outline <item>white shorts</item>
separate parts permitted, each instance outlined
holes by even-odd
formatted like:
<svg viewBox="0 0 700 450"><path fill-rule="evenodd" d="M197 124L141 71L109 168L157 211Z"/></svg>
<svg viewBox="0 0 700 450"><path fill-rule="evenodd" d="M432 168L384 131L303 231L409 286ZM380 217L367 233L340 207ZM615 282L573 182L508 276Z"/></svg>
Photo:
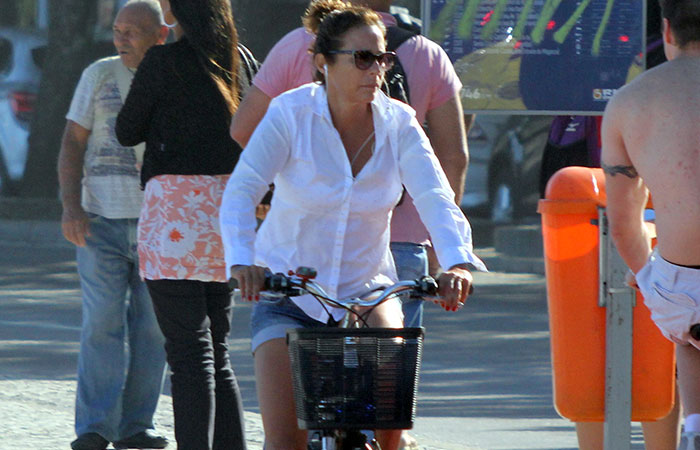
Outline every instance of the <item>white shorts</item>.
<svg viewBox="0 0 700 450"><path fill-rule="evenodd" d="M700 269L689 268L673 264L665 260L655 250L646 264L636 275L636 280L644 299L645 305L650 309L652 318L665 337L677 344L686 345L691 344L700 349L700 342L692 338L689 333L690 327L695 324L700 323Z"/></svg>

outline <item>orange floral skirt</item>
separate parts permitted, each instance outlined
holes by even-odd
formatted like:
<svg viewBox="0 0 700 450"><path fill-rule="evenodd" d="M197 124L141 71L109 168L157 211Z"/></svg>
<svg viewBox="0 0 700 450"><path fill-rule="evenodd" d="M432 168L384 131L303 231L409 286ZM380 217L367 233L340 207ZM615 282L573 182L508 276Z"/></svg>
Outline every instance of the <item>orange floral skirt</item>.
<svg viewBox="0 0 700 450"><path fill-rule="evenodd" d="M138 227L138 251L140 262L140 276L145 279L153 280L164 279L179 279L226 282L224 256L219 225L219 207L229 175L159 175L149 180L146 185Z"/></svg>

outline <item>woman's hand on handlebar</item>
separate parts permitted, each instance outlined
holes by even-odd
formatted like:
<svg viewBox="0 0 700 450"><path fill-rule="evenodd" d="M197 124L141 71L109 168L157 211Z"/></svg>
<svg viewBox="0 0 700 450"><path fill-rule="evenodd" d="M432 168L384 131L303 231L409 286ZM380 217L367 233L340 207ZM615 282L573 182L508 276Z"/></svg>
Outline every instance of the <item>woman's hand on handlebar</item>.
<svg viewBox="0 0 700 450"><path fill-rule="evenodd" d="M446 311L457 311L466 301L470 291L470 288L473 282L473 277L466 264L458 264L443 272L438 279L438 293L440 297L440 304Z"/></svg>
<svg viewBox="0 0 700 450"><path fill-rule="evenodd" d="M250 301L255 300L259 300L259 292L265 289L265 280L267 269L263 267L252 265L235 265L231 267L231 277L235 279L238 283L238 288L240 289L242 299Z"/></svg>

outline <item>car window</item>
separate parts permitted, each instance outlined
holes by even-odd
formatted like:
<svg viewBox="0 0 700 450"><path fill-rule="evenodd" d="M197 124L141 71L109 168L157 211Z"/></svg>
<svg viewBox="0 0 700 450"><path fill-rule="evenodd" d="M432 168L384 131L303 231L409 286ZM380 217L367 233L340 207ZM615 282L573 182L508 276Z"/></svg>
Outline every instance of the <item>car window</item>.
<svg viewBox="0 0 700 450"><path fill-rule="evenodd" d="M11 42L8 40L0 37L0 74L8 72L11 68L12 48Z"/></svg>

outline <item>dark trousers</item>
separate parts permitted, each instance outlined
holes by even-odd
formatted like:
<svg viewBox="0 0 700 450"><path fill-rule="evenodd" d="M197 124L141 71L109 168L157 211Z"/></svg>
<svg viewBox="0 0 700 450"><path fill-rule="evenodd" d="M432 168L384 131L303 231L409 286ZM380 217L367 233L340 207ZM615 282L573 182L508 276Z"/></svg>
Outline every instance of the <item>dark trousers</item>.
<svg viewBox="0 0 700 450"><path fill-rule="evenodd" d="M245 449L243 410L239 388L229 359L227 338L230 331L232 308L229 288L226 283L204 282L189 280L146 280L158 322L165 338L165 346L168 363L172 371L171 381L176 440L179 450L230 450Z"/></svg>

